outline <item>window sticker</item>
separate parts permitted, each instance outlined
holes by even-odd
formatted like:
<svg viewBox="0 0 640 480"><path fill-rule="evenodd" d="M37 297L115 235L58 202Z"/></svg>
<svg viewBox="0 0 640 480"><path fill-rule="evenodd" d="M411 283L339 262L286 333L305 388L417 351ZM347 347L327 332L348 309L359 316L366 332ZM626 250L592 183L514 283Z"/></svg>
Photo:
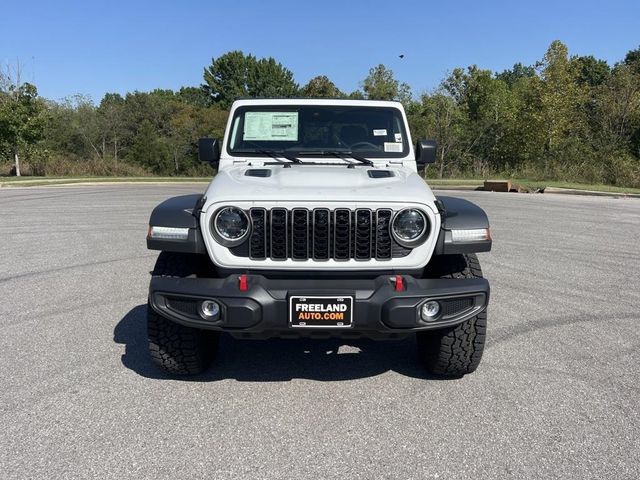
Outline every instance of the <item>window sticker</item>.
<svg viewBox="0 0 640 480"><path fill-rule="evenodd" d="M400 133L396 133L394 134L395 138L395 142L402 142L402 134Z"/></svg>
<svg viewBox="0 0 640 480"><path fill-rule="evenodd" d="M400 143L388 142L384 142L384 151L387 152L400 152L400 154L403 150L403 145Z"/></svg>
<svg viewBox="0 0 640 480"><path fill-rule="evenodd" d="M376 136L386 136L387 134L387 130L385 129L374 129L373 131L373 135Z"/></svg>
<svg viewBox="0 0 640 480"><path fill-rule="evenodd" d="M298 112L245 112L245 118L243 140L274 141L298 141Z"/></svg>

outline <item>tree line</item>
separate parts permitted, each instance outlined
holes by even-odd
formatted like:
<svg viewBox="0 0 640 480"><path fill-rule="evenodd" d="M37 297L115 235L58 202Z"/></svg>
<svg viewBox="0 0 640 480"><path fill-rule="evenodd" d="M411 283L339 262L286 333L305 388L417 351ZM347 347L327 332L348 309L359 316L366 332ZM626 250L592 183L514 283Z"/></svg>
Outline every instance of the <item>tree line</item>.
<svg viewBox="0 0 640 480"><path fill-rule="evenodd" d="M196 139L202 136L222 137L230 103L238 97L294 97L398 100L404 104L414 138L435 138L439 143L438 162L427 174L440 177L497 176L575 181L640 187L640 48L630 51L614 66L592 56L571 56L563 43L555 40L535 65L516 64L510 69L497 73L474 65L452 70L433 91L416 94L384 65L372 67L357 90L343 93L327 76L319 75L300 87L291 71L273 58L259 58L234 50L214 59L203 71L203 85L182 87L178 91L157 89L150 92L108 93L96 104L80 94L58 103L38 96L35 84L22 83L16 70L4 69L0 77L0 174L61 175L210 175L208 167L197 164Z"/></svg>

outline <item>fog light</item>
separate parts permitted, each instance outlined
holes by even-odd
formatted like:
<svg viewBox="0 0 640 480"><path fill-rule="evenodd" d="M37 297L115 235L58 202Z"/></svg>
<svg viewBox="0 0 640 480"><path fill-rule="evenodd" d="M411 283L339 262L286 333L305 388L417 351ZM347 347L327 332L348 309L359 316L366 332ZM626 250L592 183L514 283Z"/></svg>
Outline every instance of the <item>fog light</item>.
<svg viewBox="0 0 640 480"><path fill-rule="evenodd" d="M436 301L428 301L422 305L421 310L421 316L424 321L433 321L440 311L440 304Z"/></svg>
<svg viewBox="0 0 640 480"><path fill-rule="evenodd" d="M201 302L199 310L200 310L200 315L203 319L208 320L214 320L218 318L220 313L220 307L218 303L210 300L206 300Z"/></svg>

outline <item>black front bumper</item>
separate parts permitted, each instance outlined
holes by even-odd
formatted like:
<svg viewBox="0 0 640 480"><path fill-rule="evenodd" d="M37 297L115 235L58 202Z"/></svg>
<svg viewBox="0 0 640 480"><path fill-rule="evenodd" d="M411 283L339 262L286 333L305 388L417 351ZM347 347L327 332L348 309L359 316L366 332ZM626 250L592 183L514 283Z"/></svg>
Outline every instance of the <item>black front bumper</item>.
<svg viewBox="0 0 640 480"><path fill-rule="evenodd" d="M159 314L177 323L197 328L226 331L240 338L297 337L303 336L320 337L334 336L347 337L397 337L415 331L441 328L463 322L486 308L489 298L489 282L485 279L426 279L402 276L402 290L398 292L394 276L383 275L370 279L273 279L258 275L246 275L246 290L241 290L238 274L222 278L184 278L152 277L149 296L150 305ZM348 328L289 328L288 298L292 295L321 295L354 296L352 327ZM215 321L203 319L199 314L199 303L206 299L214 300L221 305L220 317ZM434 321L426 322L420 318L419 309L426 300L439 300L442 312Z"/></svg>

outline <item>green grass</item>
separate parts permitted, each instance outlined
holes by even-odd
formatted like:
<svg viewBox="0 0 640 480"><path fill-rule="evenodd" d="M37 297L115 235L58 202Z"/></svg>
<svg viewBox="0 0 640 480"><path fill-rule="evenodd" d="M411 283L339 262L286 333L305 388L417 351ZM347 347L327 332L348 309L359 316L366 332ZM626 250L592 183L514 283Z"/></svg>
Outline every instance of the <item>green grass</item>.
<svg viewBox="0 0 640 480"><path fill-rule="evenodd" d="M426 180L429 185L438 186L482 186L484 181L485 180L479 179L439 179L427 178Z"/></svg>
<svg viewBox="0 0 640 480"><path fill-rule="evenodd" d="M599 184L586 184L573 182L557 181L537 181L525 179L512 180L512 183L518 184L533 190L538 188L549 187L568 189L573 189L614 193L629 193L640 194L640 188L624 187Z"/></svg>
<svg viewBox="0 0 640 480"><path fill-rule="evenodd" d="M84 183L181 183L200 182L205 183L210 181L212 177L208 177L0 177L0 187L9 186L31 186L60 185ZM640 194L640 188L623 187L599 184L585 184L572 182L523 179L511 179L512 185L520 185L532 191L547 187L595 191L599 192ZM430 179L426 180L432 187L453 187L457 186L470 187L479 187L483 185L484 179L471 179L467 178L459 179Z"/></svg>
<svg viewBox="0 0 640 480"><path fill-rule="evenodd" d="M599 184L590 184L574 182L543 180L538 180L511 178L512 187L518 185L532 191L549 187L583 190L599 192L618 193L622 194L627 193L640 194L640 188L627 187ZM429 179L428 177L427 182L434 187L441 186L482 186L485 179ZM508 178L492 177L492 180L505 180Z"/></svg>

